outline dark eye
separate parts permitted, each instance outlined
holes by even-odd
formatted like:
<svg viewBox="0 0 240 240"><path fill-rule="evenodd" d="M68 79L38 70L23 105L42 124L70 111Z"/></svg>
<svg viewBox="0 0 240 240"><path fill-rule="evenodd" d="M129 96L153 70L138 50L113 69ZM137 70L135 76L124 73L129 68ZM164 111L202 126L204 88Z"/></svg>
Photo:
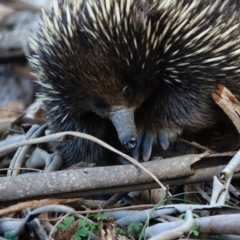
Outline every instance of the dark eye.
<svg viewBox="0 0 240 240"><path fill-rule="evenodd" d="M130 86L125 86L123 89L123 94L125 97L130 99L134 97L136 94L135 90Z"/></svg>

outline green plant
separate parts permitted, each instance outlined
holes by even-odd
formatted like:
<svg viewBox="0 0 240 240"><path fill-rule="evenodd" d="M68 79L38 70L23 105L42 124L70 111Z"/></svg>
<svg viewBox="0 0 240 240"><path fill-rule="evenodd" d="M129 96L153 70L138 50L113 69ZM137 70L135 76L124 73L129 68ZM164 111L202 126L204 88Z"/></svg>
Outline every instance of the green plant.
<svg viewBox="0 0 240 240"><path fill-rule="evenodd" d="M61 224L61 223L57 225L57 228L60 229L68 229L74 221L74 217L73 216L69 216L65 218L63 222L63 224Z"/></svg>
<svg viewBox="0 0 240 240"><path fill-rule="evenodd" d="M126 235L126 233L124 229L120 228L117 227L116 229L117 235Z"/></svg>
<svg viewBox="0 0 240 240"><path fill-rule="evenodd" d="M127 230L128 228L128 233L130 236L137 237L139 236L141 232L143 227L143 223L141 222L133 222L128 226Z"/></svg>
<svg viewBox="0 0 240 240"><path fill-rule="evenodd" d="M72 235L71 240L80 240L88 235L89 232L98 233L98 224L94 222L88 222L88 221L84 219L80 219L76 222L78 223L78 227L76 232ZM58 229L62 229L66 230L67 229L72 225L75 220L76 219L72 216L67 216L63 221L63 223L58 224L57 227ZM96 214L93 214L92 217L97 220L106 220L108 219L108 215L105 213L100 213ZM13 240L18 240L16 239L10 239Z"/></svg>
<svg viewBox="0 0 240 240"><path fill-rule="evenodd" d="M78 228L74 235L72 236L71 240L80 240L83 238L81 237L86 237L88 235L89 229L89 225L88 227L89 223L84 219L79 219L78 222Z"/></svg>
<svg viewBox="0 0 240 240"><path fill-rule="evenodd" d="M198 226L195 222L190 230L189 229L188 237L193 234L195 237L198 237L200 232L198 231L199 225Z"/></svg>
<svg viewBox="0 0 240 240"><path fill-rule="evenodd" d="M199 225L198 226L195 222L189 231L188 234L188 239L190 235L195 235L193 236L198 237L200 232L198 231ZM184 213L180 215L179 218L182 219L186 220L186 214ZM192 214L193 218L199 218L199 216L197 214L193 213Z"/></svg>
<svg viewBox="0 0 240 240"><path fill-rule="evenodd" d="M192 204L196 204L196 203L185 200L177 197L188 194L199 193L198 191L192 191L190 192L186 192L174 195L175 196L169 196L161 201L153 207L151 212L150 213L148 218L145 222L140 235L139 238L139 240L143 240L146 239L145 231L148 225L152 215L156 209L162 205L167 203L169 201L177 201Z"/></svg>
<svg viewBox="0 0 240 240"><path fill-rule="evenodd" d="M4 235L4 238L8 240L18 240L19 239L18 236L17 237L14 233L10 232L6 232Z"/></svg>
<svg viewBox="0 0 240 240"><path fill-rule="evenodd" d="M109 216L107 213L96 213L98 214L94 214L93 217L94 218L99 221L100 220L107 220Z"/></svg>

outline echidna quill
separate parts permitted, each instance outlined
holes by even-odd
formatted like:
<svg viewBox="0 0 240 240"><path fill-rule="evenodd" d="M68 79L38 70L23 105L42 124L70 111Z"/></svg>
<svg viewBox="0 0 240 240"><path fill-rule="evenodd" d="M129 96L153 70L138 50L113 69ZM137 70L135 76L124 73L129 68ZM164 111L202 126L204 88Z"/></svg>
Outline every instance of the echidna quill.
<svg viewBox="0 0 240 240"><path fill-rule="evenodd" d="M131 152L135 158L141 157L145 160L149 159L154 140L167 149L168 143L167 134L179 134L184 130L199 130L210 126L214 124L220 111L211 98L211 93L217 88L217 84L221 83L230 89L236 96L240 96L240 47L239 4L237 0L151 0L59 0L54 2L52 12L48 16L43 10L41 28L30 44L35 53L31 57L31 62L38 75L41 90L39 96L43 101L46 109L49 127L53 132L68 131L77 131L87 133L99 138L117 148L135 149ZM70 143L56 143L55 148L62 156L66 166L83 161L100 165L106 165L111 163L115 157L112 153L97 144L77 137Z"/></svg>

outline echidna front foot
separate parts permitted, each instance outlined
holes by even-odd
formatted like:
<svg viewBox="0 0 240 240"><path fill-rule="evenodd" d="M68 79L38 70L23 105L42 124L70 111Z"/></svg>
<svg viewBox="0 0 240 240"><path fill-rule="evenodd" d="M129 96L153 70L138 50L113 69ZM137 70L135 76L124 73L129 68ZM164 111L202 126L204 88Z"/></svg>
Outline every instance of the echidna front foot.
<svg viewBox="0 0 240 240"><path fill-rule="evenodd" d="M176 139L177 135L174 131L170 132L165 130L162 130L157 133L153 133L147 132L143 133L139 133L139 135L136 148L132 151L132 157L138 160L141 158L145 161L148 161L151 157L153 145L154 146L160 147L162 150L166 150L168 148L169 144L170 141L174 141Z"/></svg>

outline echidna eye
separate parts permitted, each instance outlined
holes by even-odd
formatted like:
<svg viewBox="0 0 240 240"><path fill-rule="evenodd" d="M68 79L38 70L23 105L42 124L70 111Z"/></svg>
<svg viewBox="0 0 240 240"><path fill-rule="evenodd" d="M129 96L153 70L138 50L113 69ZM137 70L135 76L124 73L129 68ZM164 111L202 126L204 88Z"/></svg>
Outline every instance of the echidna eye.
<svg viewBox="0 0 240 240"><path fill-rule="evenodd" d="M130 99L134 97L136 93L135 92L133 88L129 86L126 86L124 87L122 92L125 97Z"/></svg>

